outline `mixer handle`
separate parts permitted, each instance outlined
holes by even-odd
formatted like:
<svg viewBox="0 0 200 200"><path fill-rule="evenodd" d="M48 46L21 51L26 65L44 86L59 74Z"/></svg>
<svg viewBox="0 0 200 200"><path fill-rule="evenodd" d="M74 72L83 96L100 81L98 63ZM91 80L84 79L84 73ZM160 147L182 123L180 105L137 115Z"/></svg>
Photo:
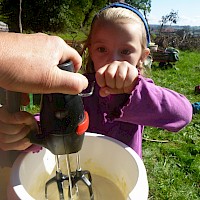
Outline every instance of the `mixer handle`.
<svg viewBox="0 0 200 200"><path fill-rule="evenodd" d="M58 65L59 68L66 71L73 72L74 72L74 68L73 64L71 60L67 60L65 63L61 64Z"/></svg>

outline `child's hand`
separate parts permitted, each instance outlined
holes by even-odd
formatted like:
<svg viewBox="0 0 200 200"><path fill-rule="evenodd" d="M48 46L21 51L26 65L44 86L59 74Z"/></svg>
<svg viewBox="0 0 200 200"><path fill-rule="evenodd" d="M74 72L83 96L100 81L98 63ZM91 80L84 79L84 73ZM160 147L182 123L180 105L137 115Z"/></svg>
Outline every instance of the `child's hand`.
<svg viewBox="0 0 200 200"><path fill-rule="evenodd" d="M29 140L26 136L32 129L37 129L37 124L33 116L29 113L23 111L15 113L12 114L7 112L2 106L0 109L0 149L5 150L3 151L12 150L23 150L29 147L31 144Z"/></svg>
<svg viewBox="0 0 200 200"><path fill-rule="evenodd" d="M115 61L99 69L96 73L96 80L98 84L101 88L100 91L100 95L103 97L107 96L111 94L120 94L125 93L130 94L134 88L135 87L138 75L138 71L136 67L125 61Z"/></svg>

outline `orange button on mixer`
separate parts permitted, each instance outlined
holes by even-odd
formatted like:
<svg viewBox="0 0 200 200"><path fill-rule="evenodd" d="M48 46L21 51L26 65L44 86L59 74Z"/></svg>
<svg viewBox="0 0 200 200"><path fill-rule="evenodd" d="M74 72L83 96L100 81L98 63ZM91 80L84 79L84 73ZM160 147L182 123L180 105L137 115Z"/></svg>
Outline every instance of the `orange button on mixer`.
<svg viewBox="0 0 200 200"><path fill-rule="evenodd" d="M85 117L83 121L80 123L79 124L76 130L76 132L79 136L80 135L84 134L87 129L88 129L89 125L89 116L87 112L85 110L84 113L84 117Z"/></svg>

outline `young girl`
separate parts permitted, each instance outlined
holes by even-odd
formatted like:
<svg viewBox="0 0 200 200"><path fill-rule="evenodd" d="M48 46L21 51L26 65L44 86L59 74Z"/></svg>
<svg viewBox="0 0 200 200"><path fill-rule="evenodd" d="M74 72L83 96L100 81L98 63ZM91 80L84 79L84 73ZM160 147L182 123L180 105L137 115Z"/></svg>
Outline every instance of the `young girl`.
<svg viewBox="0 0 200 200"><path fill-rule="evenodd" d="M144 126L149 126L162 128L172 132L177 132L189 123L192 118L192 110L191 103L182 95L168 89L155 85L151 79L148 79L143 76L143 63L149 54L148 43L150 42L148 28L145 19L139 11L131 6L123 3L114 3L104 8L98 13L94 17L88 39L85 46L89 53L87 61L86 70L87 74L85 74L90 83L96 81L94 94L87 98L83 98L85 109L89 113L90 123L88 131L103 134L114 138L121 141L131 147L142 157L142 135Z"/></svg>
<svg viewBox="0 0 200 200"><path fill-rule="evenodd" d="M168 89L156 86L151 79L148 79L143 76L143 63L149 54L148 44L150 41L148 27L144 18L138 10L128 4L120 3L113 3L106 7L96 14L92 22L91 30L84 49L89 51L85 75L92 84L95 80L95 86L93 95L87 98L83 98L85 110L89 113L90 122L88 131L106 135L121 141L131 147L142 157L142 135L144 126L149 126L162 128L172 132L177 132L189 123L192 118L192 107L190 102L182 95Z"/></svg>

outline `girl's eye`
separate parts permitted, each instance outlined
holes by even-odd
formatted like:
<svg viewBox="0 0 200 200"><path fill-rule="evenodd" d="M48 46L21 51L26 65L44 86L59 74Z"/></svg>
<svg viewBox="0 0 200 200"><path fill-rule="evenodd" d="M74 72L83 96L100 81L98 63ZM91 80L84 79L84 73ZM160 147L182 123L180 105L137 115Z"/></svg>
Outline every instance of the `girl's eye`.
<svg viewBox="0 0 200 200"><path fill-rule="evenodd" d="M106 49L103 47L99 47L98 50L98 52L106 52Z"/></svg>
<svg viewBox="0 0 200 200"><path fill-rule="evenodd" d="M126 49L124 50L123 51L122 49L121 54L129 55L131 53L130 50Z"/></svg>

